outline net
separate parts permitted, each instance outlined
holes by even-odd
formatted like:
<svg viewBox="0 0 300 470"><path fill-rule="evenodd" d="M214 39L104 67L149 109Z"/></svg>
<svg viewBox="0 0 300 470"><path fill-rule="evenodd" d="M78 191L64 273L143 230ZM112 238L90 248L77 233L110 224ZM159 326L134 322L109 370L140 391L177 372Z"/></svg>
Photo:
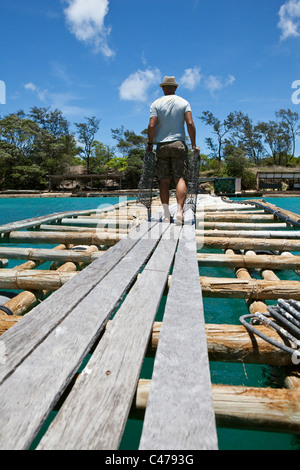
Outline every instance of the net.
<svg viewBox="0 0 300 470"><path fill-rule="evenodd" d="M199 182L200 160L200 155L194 150L189 159L187 188L186 197L184 208L184 212L187 212L190 208L194 214L196 213L197 197L199 189Z"/></svg>
<svg viewBox="0 0 300 470"><path fill-rule="evenodd" d="M150 222L151 216L151 207L152 203L153 189L155 174L156 160L156 156L155 152L148 152L146 151L144 156L143 163L142 172L140 180L138 187L138 194L137 201L144 205L147 209L148 213L148 219Z"/></svg>

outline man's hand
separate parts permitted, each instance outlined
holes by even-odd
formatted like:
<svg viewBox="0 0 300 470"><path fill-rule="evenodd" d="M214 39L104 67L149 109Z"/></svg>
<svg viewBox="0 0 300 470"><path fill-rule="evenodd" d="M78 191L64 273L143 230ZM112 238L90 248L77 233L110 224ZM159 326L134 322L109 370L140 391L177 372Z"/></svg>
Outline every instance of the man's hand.
<svg viewBox="0 0 300 470"><path fill-rule="evenodd" d="M147 144L146 151L148 152L152 152L153 150L153 143L149 142Z"/></svg>

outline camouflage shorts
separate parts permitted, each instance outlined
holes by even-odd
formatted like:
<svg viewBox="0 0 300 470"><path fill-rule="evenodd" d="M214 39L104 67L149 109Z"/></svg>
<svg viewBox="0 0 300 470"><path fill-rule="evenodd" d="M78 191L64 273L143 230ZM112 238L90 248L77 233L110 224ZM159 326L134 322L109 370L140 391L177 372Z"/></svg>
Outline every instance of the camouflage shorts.
<svg viewBox="0 0 300 470"><path fill-rule="evenodd" d="M182 178L187 179L188 167L188 154L187 147L184 142L180 141L174 141L161 144L158 144L156 153L157 157L156 172L159 180L172 178L172 175L176 181Z"/></svg>

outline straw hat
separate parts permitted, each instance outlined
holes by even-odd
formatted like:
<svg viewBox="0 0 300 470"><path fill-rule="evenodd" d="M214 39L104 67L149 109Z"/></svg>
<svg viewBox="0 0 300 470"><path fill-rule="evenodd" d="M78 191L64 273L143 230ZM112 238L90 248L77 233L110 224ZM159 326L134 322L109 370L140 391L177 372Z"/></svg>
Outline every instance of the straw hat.
<svg viewBox="0 0 300 470"><path fill-rule="evenodd" d="M171 86L178 87L179 85L177 84L174 76L168 77L169 76L165 76L163 81L164 82L160 84L160 87L167 86Z"/></svg>

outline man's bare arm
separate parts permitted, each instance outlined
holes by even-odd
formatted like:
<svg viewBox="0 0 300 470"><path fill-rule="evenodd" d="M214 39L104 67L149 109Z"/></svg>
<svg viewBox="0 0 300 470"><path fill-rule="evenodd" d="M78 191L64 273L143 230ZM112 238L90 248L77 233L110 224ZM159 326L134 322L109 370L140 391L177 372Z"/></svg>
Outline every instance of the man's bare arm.
<svg viewBox="0 0 300 470"><path fill-rule="evenodd" d="M185 113L185 120L192 147L193 147L194 149L195 147L199 154L200 150L197 146L196 148L196 128L193 120L192 113L189 111Z"/></svg>
<svg viewBox="0 0 300 470"><path fill-rule="evenodd" d="M148 129L148 149L151 150L152 150L153 146L153 143L155 132L156 127L158 119L157 117L151 117L149 122Z"/></svg>

